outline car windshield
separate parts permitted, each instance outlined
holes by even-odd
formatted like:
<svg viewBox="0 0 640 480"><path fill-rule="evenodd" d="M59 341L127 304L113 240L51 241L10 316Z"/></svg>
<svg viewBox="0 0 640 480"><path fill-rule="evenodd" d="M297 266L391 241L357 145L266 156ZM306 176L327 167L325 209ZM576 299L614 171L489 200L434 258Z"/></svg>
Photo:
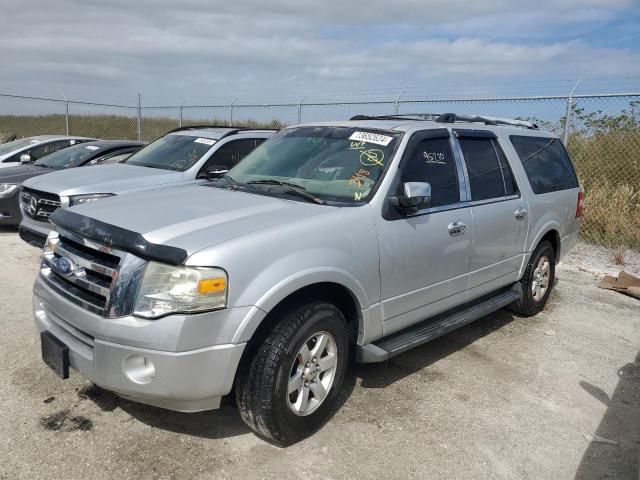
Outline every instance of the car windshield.
<svg viewBox="0 0 640 480"><path fill-rule="evenodd" d="M16 140L2 144L0 144L0 155L4 155L29 146L34 146L40 142L37 140L29 138L22 139Z"/></svg>
<svg viewBox="0 0 640 480"><path fill-rule="evenodd" d="M385 131L373 131L366 128L324 127L301 127L284 130L261 145L236 166L227 173L238 185L248 184L269 190L279 188L268 183L282 182L301 187L307 192L323 200L350 203L358 203L366 201L375 188L391 158L401 133ZM268 184L263 187L252 182L264 182Z"/></svg>
<svg viewBox="0 0 640 480"><path fill-rule="evenodd" d="M209 151L216 142L216 140L212 139L187 135L169 134L154 141L143 148L131 156L123 163L131 165L135 165L182 172L193 166L203 155Z"/></svg>
<svg viewBox="0 0 640 480"><path fill-rule="evenodd" d="M34 165L57 169L73 167L81 165L87 160L96 155L96 153L100 151L100 147L92 145L85 145L81 144L63 149L48 155L34 163Z"/></svg>

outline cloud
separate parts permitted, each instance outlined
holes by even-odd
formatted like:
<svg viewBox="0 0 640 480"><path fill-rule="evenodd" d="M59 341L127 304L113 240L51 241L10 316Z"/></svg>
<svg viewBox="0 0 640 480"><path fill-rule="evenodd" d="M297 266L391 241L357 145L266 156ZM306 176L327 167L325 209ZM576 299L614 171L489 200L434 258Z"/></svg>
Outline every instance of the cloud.
<svg viewBox="0 0 640 480"><path fill-rule="evenodd" d="M0 87L14 84L89 94L100 92L131 96L132 92L141 91L148 97L210 97L250 92L297 92L334 89L356 89L412 85L431 80L466 79L470 82L481 79L621 74L640 74L640 55L633 45L617 49L597 47L580 38L580 34L620 16L637 5L635 0L538 0L534 12L529 1L499 0L490 3L467 0L396 0L370 0L367 4L350 0L311 2L283 0L211 3L201 0L138 2L119 0L57 1L27 0L5 6L0 21L0 40L5 68L0 71Z"/></svg>

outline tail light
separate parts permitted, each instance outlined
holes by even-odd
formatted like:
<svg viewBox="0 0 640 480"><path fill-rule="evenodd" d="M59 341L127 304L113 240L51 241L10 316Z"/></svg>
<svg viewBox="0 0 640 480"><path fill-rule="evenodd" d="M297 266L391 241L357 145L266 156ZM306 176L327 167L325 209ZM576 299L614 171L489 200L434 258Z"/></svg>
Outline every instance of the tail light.
<svg viewBox="0 0 640 480"><path fill-rule="evenodd" d="M581 190L578 194L578 198L576 211L575 218L577 219L581 217L583 212L584 193Z"/></svg>

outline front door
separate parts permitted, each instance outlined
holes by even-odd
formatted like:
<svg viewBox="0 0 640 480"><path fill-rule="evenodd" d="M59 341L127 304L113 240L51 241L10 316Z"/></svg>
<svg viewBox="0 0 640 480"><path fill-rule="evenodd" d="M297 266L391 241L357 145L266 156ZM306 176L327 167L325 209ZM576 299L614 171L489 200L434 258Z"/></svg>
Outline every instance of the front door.
<svg viewBox="0 0 640 480"><path fill-rule="evenodd" d="M402 191L403 182L427 182L432 186L431 206L408 216L389 206L377 223L380 248L381 297L383 320L383 334L387 335L463 302L466 294L471 249L472 219L470 208L467 203L462 166L459 158L454 156L449 132L445 129L414 133L408 144L400 164L397 176L389 194L395 195Z"/></svg>

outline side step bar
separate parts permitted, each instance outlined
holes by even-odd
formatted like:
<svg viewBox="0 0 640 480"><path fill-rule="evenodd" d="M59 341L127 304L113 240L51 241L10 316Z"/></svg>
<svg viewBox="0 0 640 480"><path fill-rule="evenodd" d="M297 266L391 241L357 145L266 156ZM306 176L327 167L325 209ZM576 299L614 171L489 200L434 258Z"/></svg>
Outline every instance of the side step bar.
<svg viewBox="0 0 640 480"><path fill-rule="evenodd" d="M489 298L487 298L464 309L451 314L444 314L431 318L369 344L362 346L357 346L356 355L356 361L363 363L373 363L385 361L392 357L437 338L502 308L521 298L523 293L520 283L515 283L509 289Z"/></svg>

